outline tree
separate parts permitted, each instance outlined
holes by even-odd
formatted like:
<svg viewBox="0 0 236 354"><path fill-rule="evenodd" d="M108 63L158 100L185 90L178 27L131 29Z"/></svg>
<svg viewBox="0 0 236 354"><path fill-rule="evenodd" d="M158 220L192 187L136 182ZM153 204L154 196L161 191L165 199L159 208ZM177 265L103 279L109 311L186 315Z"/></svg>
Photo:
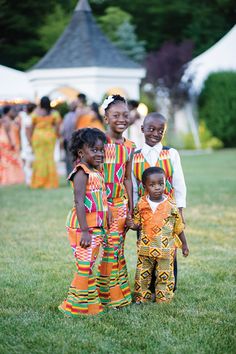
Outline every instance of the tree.
<svg viewBox="0 0 236 354"><path fill-rule="evenodd" d="M182 101L186 98L187 92L187 88L181 83L181 79L185 69L185 65L192 57L193 47L193 43L190 41L183 41L180 45L176 44L172 42L168 42L164 43L160 50L156 52L148 53L146 60L146 64L147 72L146 81L152 83L156 87L161 87L165 90L168 90L168 94L171 100L174 105L178 104L181 105Z"/></svg>
<svg viewBox="0 0 236 354"><path fill-rule="evenodd" d="M213 135L222 140L226 147L236 147L236 89L235 91L236 83L236 72L222 72L220 73L215 73L210 75L206 81L202 92L199 98L199 116L201 120L205 121L207 127L213 134Z"/></svg>
<svg viewBox="0 0 236 354"><path fill-rule="evenodd" d="M45 52L49 50L55 43L56 41L63 32L70 20L70 16L67 12L66 14L65 11L61 5L57 4L55 7L54 12L53 12L48 15L44 24L39 30L39 33L41 41L41 45Z"/></svg>
<svg viewBox="0 0 236 354"><path fill-rule="evenodd" d="M129 23L131 19L131 15L117 7L113 6L115 7L109 7L105 10L105 14L101 16L98 18L98 22L102 30L108 37L111 41L116 41L119 39L117 35L117 31L122 24L126 22Z"/></svg>
<svg viewBox="0 0 236 354"><path fill-rule="evenodd" d="M45 17L49 11L49 9L53 9L55 4L56 0L48 0L47 2L41 1L34 1L26 0L22 1L6 0L0 0L0 32L1 36L0 41L0 60L1 64L21 69L25 62L29 60L33 56L40 56L44 53L40 43L38 31L42 24Z"/></svg>
<svg viewBox="0 0 236 354"><path fill-rule="evenodd" d="M211 46L233 27L235 23L235 0L213 0L209 1L189 0L147 0L137 0L133 1L119 0L119 7L133 16L133 22L137 29L137 35L140 40L145 40L147 44L145 49L149 52L159 50L163 43L171 41L179 43L187 39L193 41L194 45L194 56L199 54ZM95 1L93 5L94 12L98 15L102 14L107 6L116 6L117 0L105 0L98 3Z"/></svg>
<svg viewBox="0 0 236 354"><path fill-rule="evenodd" d="M105 14L99 18L99 23L103 31L118 48L126 55L137 61L141 61L144 57L145 53L145 41L139 41L135 32L135 26L131 22L132 16L124 11L117 7L108 7L105 12Z"/></svg>
<svg viewBox="0 0 236 354"><path fill-rule="evenodd" d="M135 28L132 24L128 22L124 22L124 23L120 25L116 32L117 38L117 39L114 43L124 54L137 61L140 62L144 59L145 53L145 41L138 41L137 37L135 33Z"/></svg>

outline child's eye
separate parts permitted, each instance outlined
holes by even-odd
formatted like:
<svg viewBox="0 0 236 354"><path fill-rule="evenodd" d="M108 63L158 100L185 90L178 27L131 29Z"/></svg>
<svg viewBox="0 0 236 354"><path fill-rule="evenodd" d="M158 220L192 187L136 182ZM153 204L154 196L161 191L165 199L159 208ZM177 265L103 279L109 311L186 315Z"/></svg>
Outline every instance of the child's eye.
<svg viewBox="0 0 236 354"><path fill-rule="evenodd" d="M97 151L97 149L93 149L93 152L96 153Z"/></svg>
<svg viewBox="0 0 236 354"><path fill-rule="evenodd" d="M149 128L149 131L152 132L155 130L153 128Z"/></svg>

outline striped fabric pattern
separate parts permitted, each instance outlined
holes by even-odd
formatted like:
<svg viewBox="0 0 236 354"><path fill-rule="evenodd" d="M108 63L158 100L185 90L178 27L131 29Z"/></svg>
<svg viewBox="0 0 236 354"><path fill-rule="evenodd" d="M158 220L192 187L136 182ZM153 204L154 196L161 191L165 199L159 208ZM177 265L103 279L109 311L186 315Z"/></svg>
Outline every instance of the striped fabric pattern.
<svg viewBox="0 0 236 354"><path fill-rule="evenodd" d="M95 170L91 171L85 164L79 163L72 172L68 179L72 179L72 185L74 188L73 181L73 177L78 170L78 169L82 168L87 175L88 173L88 182L86 188L86 193L84 201L84 204L86 212L86 217L87 223L89 227L107 227L107 214L108 208L106 192L106 188L104 182L103 176L99 171ZM79 229L80 227L77 216L75 205L67 216L66 226L75 229Z"/></svg>
<svg viewBox="0 0 236 354"><path fill-rule="evenodd" d="M169 149L168 147L163 146L163 148L161 152L160 153L158 161L157 159L156 167L160 167L163 168L166 174L166 187L164 193L168 196L172 198L173 198L174 194L174 190L172 185L173 171L173 166L171 162L170 156ZM133 171L136 178L138 184L138 188L139 198L145 194L144 189L142 183L142 175L145 170L150 167L151 167L147 161L144 157L141 151L142 150L138 150L134 152L133 163Z"/></svg>
<svg viewBox="0 0 236 354"><path fill-rule="evenodd" d="M105 156L103 169L104 177L106 183L107 195L108 199L118 198L122 197L126 194L124 185L124 181L126 169L126 164L128 160L130 160L132 154L135 148L135 144L129 140L126 139L123 144L119 144L111 140L111 138L107 136L107 144L105 144Z"/></svg>
<svg viewBox="0 0 236 354"><path fill-rule="evenodd" d="M70 317L76 317L79 315L93 315L103 311L102 305L98 295L96 279L94 272L94 265L99 252L100 245L104 242L105 236L105 231L101 228L93 228L89 231L92 239L91 246L86 249L80 247L81 232L72 228L68 228L68 232L70 244L71 245L76 262L76 266L77 270L68 292L67 298L62 303L59 307L59 310Z"/></svg>
<svg viewBox="0 0 236 354"><path fill-rule="evenodd" d="M114 220L109 231L108 240L103 249L102 259L98 269L98 274L97 283L99 296L102 304L111 307L122 307L131 303L131 293L129 285L127 269L124 254L124 248L125 236L124 229L127 212L127 203L120 206L111 206L112 215Z"/></svg>
<svg viewBox="0 0 236 354"><path fill-rule="evenodd" d="M138 256L135 280L135 287L134 296L137 302L145 302L151 300L151 294L150 285L153 271L155 268L157 279L155 286L156 302L170 301L173 296L174 283L173 262L176 247L181 247L182 245L178 235L183 231L184 227L182 220L177 208L171 199L167 199L158 205L155 212L152 211L146 196L140 198L134 212L134 222L141 225L141 234L138 243Z"/></svg>

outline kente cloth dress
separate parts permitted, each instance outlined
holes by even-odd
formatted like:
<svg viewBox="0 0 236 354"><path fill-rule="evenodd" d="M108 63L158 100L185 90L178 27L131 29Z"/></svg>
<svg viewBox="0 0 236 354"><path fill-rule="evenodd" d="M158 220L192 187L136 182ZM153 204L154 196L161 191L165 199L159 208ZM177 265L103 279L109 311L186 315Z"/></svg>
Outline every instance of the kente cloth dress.
<svg viewBox="0 0 236 354"><path fill-rule="evenodd" d="M84 203L86 214L86 219L92 239L91 246L85 249L80 246L81 232L77 216L75 207L70 211L67 218L66 225L68 231L69 241L72 248L76 263L77 270L68 292L67 299L59 306L59 310L68 315L74 317L81 315L94 315L104 310L98 295L96 280L96 274L94 274L94 266L99 250L101 244L105 242L107 222L107 212L108 208L106 195L106 191L103 177L99 171L95 170L90 170L86 165L79 163L72 172L69 177L73 184L73 178L75 174L79 169L83 169L88 176L88 181L86 187L86 194L84 199Z"/></svg>
<svg viewBox="0 0 236 354"><path fill-rule="evenodd" d="M135 146L133 142L126 140L122 143L116 143L107 136L107 143L104 147L105 151L104 166L104 176L107 192L108 204L113 216L113 222L109 229L108 242L103 249L102 259L98 269L98 288L99 294L102 304L113 307L120 307L125 306L131 303L131 293L128 278L126 263L124 255L125 229L125 223L128 211L128 199L124 184L127 161L131 159Z"/></svg>

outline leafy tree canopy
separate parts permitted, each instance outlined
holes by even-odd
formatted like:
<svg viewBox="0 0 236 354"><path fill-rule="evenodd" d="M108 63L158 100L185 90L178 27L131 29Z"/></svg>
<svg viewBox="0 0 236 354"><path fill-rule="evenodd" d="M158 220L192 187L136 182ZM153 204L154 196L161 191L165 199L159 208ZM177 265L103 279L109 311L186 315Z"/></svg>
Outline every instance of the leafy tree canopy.
<svg viewBox="0 0 236 354"><path fill-rule="evenodd" d="M222 140L226 147L235 147L236 145L236 96L236 72L218 72L210 75L205 83L199 99L199 115L201 120L205 121L206 125L213 135Z"/></svg>
<svg viewBox="0 0 236 354"><path fill-rule="evenodd" d="M119 31L120 39L112 39L120 42L125 31L124 21L128 23L130 36L137 36L134 41L136 49L141 51L145 40L145 47L148 52L159 50L165 42L181 43L185 40L191 40L194 45L194 56L204 51L222 37L235 24L235 0L213 0L208 2L201 0L147 0L137 0L133 1L119 0L119 11L117 7L117 1L111 0L89 0L94 14L108 36L117 36L117 29L122 26ZM40 1L26 0L22 1L8 0L0 0L0 64L23 69L28 68L44 55L62 32L71 17L77 0L54 0ZM109 7L109 12L104 12ZM106 20L112 17L112 21ZM127 41L128 32L125 37Z"/></svg>

